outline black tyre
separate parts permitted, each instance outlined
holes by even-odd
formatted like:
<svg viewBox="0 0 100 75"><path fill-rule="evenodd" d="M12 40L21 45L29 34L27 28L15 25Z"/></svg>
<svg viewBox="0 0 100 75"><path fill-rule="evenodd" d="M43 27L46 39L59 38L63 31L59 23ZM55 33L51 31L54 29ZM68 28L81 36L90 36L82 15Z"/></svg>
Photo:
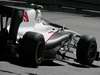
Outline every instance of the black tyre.
<svg viewBox="0 0 100 75"><path fill-rule="evenodd" d="M79 63L87 65L91 65L95 59L96 58L97 50L97 46L96 39L94 37L85 35L83 36L81 36L79 42L78 41L77 47L76 56Z"/></svg>
<svg viewBox="0 0 100 75"><path fill-rule="evenodd" d="M6 51L7 45L8 33L9 32L5 29L1 30L0 31L0 60L5 60L7 58L8 54L7 49Z"/></svg>
<svg viewBox="0 0 100 75"><path fill-rule="evenodd" d="M30 32L26 32L28 33L24 33L26 34L24 35L22 40L20 44L20 52L19 50L21 60L24 64L33 65L37 65L41 64L42 60L43 53L44 49L45 43L43 35L39 34L40 33Z"/></svg>

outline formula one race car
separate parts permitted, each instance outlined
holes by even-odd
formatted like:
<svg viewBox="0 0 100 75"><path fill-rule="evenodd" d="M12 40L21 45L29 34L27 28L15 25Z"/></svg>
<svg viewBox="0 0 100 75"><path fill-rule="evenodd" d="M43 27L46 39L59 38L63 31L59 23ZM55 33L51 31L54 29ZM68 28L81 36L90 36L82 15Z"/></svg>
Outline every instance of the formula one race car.
<svg viewBox="0 0 100 75"><path fill-rule="evenodd" d="M40 62L47 61L51 61L57 58L58 55L62 57L62 59L63 61L65 56L66 58L67 52L70 52L76 54L76 58L79 63L82 64L87 65L91 65L96 58L97 52L97 45L95 37L86 35L82 35L78 33L60 25L53 23L50 22L46 20L41 17L41 13L40 8L43 8L39 5L31 4L23 3L25 2L6 1L1 1L0 4L0 24L1 28L0 35L0 51L1 49L0 56L0 60L6 60L4 59L16 61L17 59L21 61L21 63L28 64L38 65L42 63Z"/></svg>

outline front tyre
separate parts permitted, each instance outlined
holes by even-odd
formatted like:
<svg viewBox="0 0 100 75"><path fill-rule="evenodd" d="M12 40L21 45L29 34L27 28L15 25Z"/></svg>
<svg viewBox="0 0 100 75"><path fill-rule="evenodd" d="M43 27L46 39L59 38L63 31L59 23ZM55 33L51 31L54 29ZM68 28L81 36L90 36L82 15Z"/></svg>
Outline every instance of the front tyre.
<svg viewBox="0 0 100 75"><path fill-rule="evenodd" d="M30 32L26 32L28 33L24 33L26 34L24 35L22 40L20 44L20 48L21 47L19 54L20 52L20 56L21 60L24 64L33 65L35 66L41 64L42 60L43 53L44 49L45 43L43 35L39 34L40 33Z"/></svg>
<svg viewBox="0 0 100 75"><path fill-rule="evenodd" d="M96 39L94 37L85 35L83 36L81 36L79 42L77 43L77 47L76 56L79 63L87 65L91 65L95 59L96 58L97 50L97 46Z"/></svg>

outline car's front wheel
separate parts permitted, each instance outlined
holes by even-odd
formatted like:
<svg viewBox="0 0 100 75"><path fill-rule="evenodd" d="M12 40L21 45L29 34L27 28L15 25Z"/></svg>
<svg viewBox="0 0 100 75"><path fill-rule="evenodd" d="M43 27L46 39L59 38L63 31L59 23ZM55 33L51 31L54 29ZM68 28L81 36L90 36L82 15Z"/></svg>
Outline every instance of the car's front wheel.
<svg viewBox="0 0 100 75"><path fill-rule="evenodd" d="M90 65L92 64L96 57L97 51L97 46L96 39L94 37L85 35L83 36L81 36L79 41L77 45L77 49L76 53L77 59L79 62L79 63L83 64Z"/></svg>
<svg viewBox="0 0 100 75"><path fill-rule="evenodd" d="M22 40L20 44L20 50L19 51L21 60L24 64L28 64L35 65L35 66L41 64L42 60L43 53L44 49L45 43L43 35L39 34L40 33L30 32L26 32L28 33L24 33L26 34L24 35Z"/></svg>

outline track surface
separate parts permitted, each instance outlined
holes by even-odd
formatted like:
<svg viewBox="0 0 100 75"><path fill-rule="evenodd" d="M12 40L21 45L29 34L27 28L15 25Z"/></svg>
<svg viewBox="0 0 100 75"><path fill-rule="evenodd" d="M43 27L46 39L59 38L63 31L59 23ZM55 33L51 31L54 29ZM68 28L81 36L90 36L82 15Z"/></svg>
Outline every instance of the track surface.
<svg viewBox="0 0 100 75"><path fill-rule="evenodd" d="M95 61L93 64L93 66L87 66L81 65L77 63L72 60L68 60L64 62L59 61L55 61L49 64L43 64L37 68L34 68L24 67L12 64L8 62L0 62L0 75L100 75L100 61ZM97 38L98 48L99 51L100 43L100 38L99 40L100 36L100 14L98 13L92 13L88 12L90 13L84 12L86 13L81 12L81 14L79 13L80 14L73 13L73 11L70 13L66 11L67 12L62 12L48 11L44 11L43 13L43 17L44 17L52 22L58 23L65 26L70 28L72 30L79 32L80 34L84 34L93 35Z"/></svg>

